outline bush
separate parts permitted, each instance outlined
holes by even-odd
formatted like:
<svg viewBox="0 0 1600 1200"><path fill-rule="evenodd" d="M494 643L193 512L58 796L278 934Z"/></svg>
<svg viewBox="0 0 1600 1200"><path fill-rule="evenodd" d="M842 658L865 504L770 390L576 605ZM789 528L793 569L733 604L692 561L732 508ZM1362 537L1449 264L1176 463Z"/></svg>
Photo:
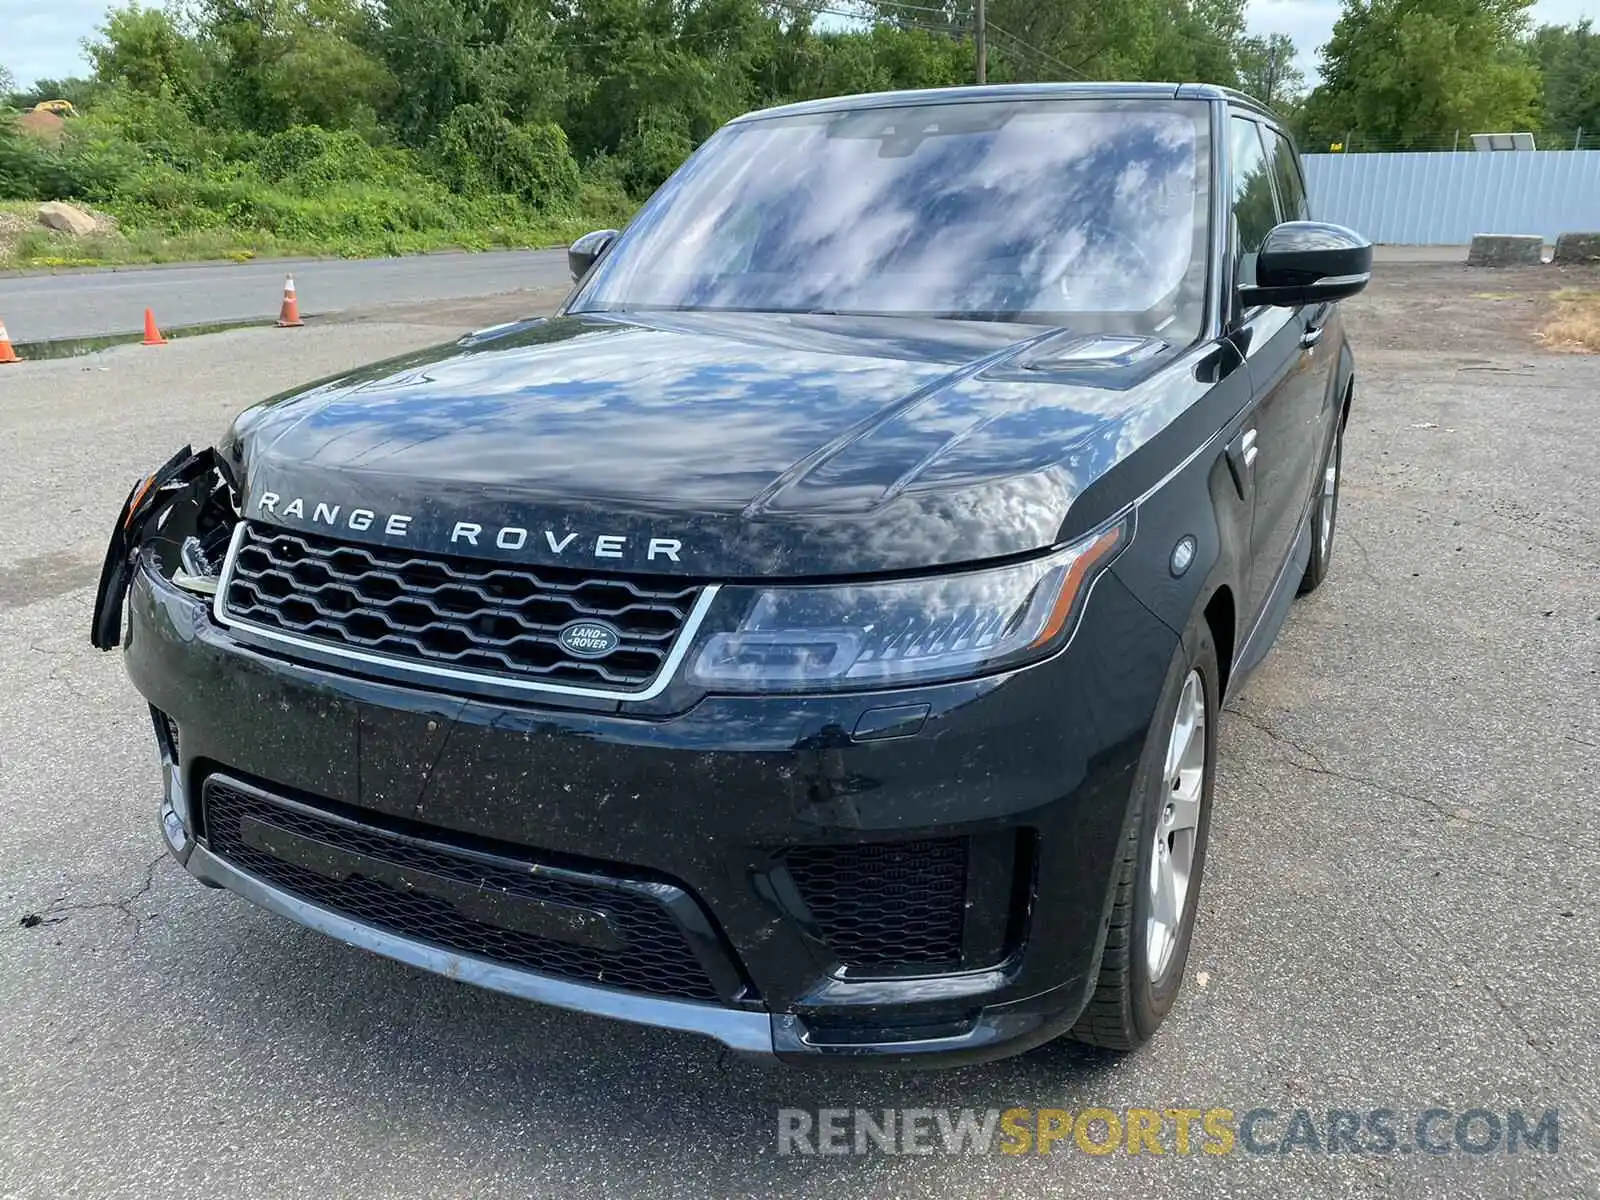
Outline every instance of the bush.
<svg viewBox="0 0 1600 1200"><path fill-rule="evenodd" d="M229 139L193 122L187 110L169 96L144 94L121 87L111 87L91 111L68 122L65 145L69 150L74 143L118 147L127 157L154 159L187 170L204 170L225 159Z"/></svg>
<svg viewBox="0 0 1600 1200"><path fill-rule="evenodd" d="M316 126L297 125L265 139L255 159L258 170L263 178L270 181L281 181L324 157L336 135Z"/></svg>
<svg viewBox="0 0 1600 1200"><path fill-rule="evenodd" d="M429 153L437 171L452 190L464 196L478 197L498 192L518 197L535 208L548 212L570 209L580 185L580 174L570 152L564 130L553 124L516 125L504 117L476 104L457 106L434 139Z"/></svg>
<svg viewBox="0 0 1600 1200"><path fill-rule="evenodd" d="M621 179L630 194L642 199L654 192L691 153L693 146L687 121L678 114L672 113L642 118L634 132L625 138L618 152Z"/></svg>
<svg viewBox="0 0 1600 1200"><path fill-rule="evenodd" d="M583 166L578 196L577 210L593 221L596 228L607 226L619 227L627 222L637 205L630 197L623 177L621 160L603 153L597 153Z"/></svg>
<svg viewBox="0 0 1600 1200"><path fill-rule="evenodd" d="M0 117L0 199L29 199L67 195L68 182L60 161L60 156L37 139L18 132L7 117Z"/></svg>
<svg viewBox="0 0 1600 1200"><path fill-rule="evenodd" d="M265 140L255 161L260 177L303 195L318 195L339 183L402 184L420 168L409 152L377 149L354 131L331 132L315 126L294 126Z"/></svg>
<svg viewBox="0 0 1600 1200"><path fill-rule="evenodd" d="M398 254L448 246L475 248L546 244L568 240L590 228L624 223L633 208L622 183L621 160L599 159L580 172L561 128L551 124L517 124L483 107L461 106L427 153L375 144L355 131L299 124L270 136L202 128L164 97L131 96L114 89L103 105L71 121L59 146L21 135L0 115L0 198L71 199L92 203L118 219L119 231L98 238L64 239L45 233L11 241L0 252L0 266L155 261L176 256L214 257L262 253Z"/></svg>
<svg viewBox="0 0 1600 1200"><path fill-rule="evenodd" d="M579 187L580 173L569 149L565 130L553 123L514 125L507 135L499 168L499 180L502 191L518 196L537 208L545 210L571 209Z"/></svg>

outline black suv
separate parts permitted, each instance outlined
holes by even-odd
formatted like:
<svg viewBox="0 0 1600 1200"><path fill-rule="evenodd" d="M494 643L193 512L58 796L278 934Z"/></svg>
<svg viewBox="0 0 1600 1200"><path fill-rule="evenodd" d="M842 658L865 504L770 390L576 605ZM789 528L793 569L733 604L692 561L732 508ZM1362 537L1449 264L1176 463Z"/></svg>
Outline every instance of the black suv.
<svg viewBox="0 0 1600 1200"><path fill-rule="evenodd" d="M556 316L502 326L282 395L244 412L214 450L183 452L133 490L109 548L94 621L95 645L118 646L151 710L165 777L161 827L174 855L198 878L370 951L533 1000L711 1036L733 1048L803 1061L876 1058L950 1063L1020 1051L1063 1033L1116 1049L1146 1041L1172 1004L1184 970L1206 851L1219 705L1268 650L1295 594L1316 588L1329 568L1353 365L1335 303L1367 283L1372 250L1350 230L1311 221L1296 151L1272 115L1242 95L1203 85L1016 86L837 98L744 116L708 141L622 231L588 235L570 250L577 285Z"/></svg>

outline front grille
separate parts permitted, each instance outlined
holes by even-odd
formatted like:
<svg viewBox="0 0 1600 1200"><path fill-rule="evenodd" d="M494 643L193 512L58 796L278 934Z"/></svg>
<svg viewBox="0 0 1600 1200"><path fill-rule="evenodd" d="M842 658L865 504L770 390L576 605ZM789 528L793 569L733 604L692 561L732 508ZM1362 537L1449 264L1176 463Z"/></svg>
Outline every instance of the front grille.
<svg viewBox="0 0 1600 1200"><path fill-rule="evenodd" d="M679 999L718 1001L717 990L660 896L688 897L673 885L603 877L471 851L387 831L295 803L284 803L215 775L203 785L205 827L212 852L250 875L332 911L417 941L547 975ZM562 938L539 932L540 925L565 929Z"/></svg>
<svg viewBox="0 0 1600 1200"><path fill-rule="evenodd" d="M361 545L250 523L244 528L224 595L225 617L251 627L410 663L508 679L632 691L642 690L656 677L689 616L700 588L592 575L574 569L511 565L426 555L398 547ZM583 620L603 620L619 633L618 647L603 658L585 658L566 651L558 637L564 626Z"/></svg>
<svg viewBox="0 0 1600 1200"><path fill-rule="evenodd" d="M828 945L843 963L851 967L947 970L961 966L967 871L967 841L961 837L897 843L795 847L783 859L799 892Z"/></svg>

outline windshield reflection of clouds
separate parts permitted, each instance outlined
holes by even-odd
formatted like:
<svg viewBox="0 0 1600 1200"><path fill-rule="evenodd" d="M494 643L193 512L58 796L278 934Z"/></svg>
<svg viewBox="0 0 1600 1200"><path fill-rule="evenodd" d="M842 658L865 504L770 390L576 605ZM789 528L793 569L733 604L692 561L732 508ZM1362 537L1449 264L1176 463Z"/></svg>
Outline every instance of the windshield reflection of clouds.
<svg viewBox="0 0 1600 1200"><path fill-rule="evenodd" d="M731 127L705 146L597 268L577 307L590 310L653 307L752 310L1028 315L1150 333L1172 317L1165 334L1186 342L1199 328L1204 269L1202 238L1206 188L1203 107L1142 102L1113 107L1066 101L1022 104L964 104L753 121ZM917 137L908 132L954 122L959 129Z"/></svg>

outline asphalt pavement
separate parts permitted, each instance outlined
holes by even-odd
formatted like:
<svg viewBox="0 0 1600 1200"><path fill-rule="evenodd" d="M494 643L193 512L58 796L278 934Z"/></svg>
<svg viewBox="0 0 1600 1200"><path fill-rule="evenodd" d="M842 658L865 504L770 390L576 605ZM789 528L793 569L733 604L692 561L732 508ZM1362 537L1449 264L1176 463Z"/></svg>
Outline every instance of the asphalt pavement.
<svg viewBox="0 0 1600 1200"><path fill-rule="evenodd" d="M369 260L307 259L0 275L0 316L15 342L99 337L141 330L144 310L149 306L163 326L176 327L274 319L278 314L286 275L294 275L302 316L314 316L398 302L440 302L568 283L565 250L437 254Z"/></svg>
<svg viewBox="0 0 1600 1200"><path fill-rule="evenodd" d="M85 633L103 538L131 479L186 440L212 441L242 404L293 382L454 334L449 312L279 331L251 330L0 369L0 1071L0 1197L106 1196L815 1197L1561 1197L1600 1196L1600 874L1594 867L1600 751L1600 440L1595 421L1600 357L1545 354L1514 332L1454 347L1428 325L1446 287L1386 293L1385 278L1352 305L1362 385L1348 437L1337 563L1325 588L1297 604L1274 652L1224 716L1213 837L1185 994L1152 1045L1121 1060L1062 1043L1011 1061L939 1074L801 1073L732 1057L708 1042L529 1006L360 953L198 885L162 854L155 821L159 785L147 714L116 656L92 652ZM777 1149L780 1108L933 1108L1270 1108L1262 1144L1277 1145L1297 1108L1325 1129L1328 1109L1559 1112L1559 1148L1363 1154L1299 1145L1281 1153L1091 1155L1067 1141L1048 1154L786 1156ZM1491 332L1512 303L1475 280L1450 292L1454 328L1468 305ZM494 304L479 304L462 324L488 324Z"/></svg>
<svg viewBox="0 0 1600 1200"><path fill-rule="evenodd" d="M273 320L279 311L285 275L294 276L302 317L317 317L400 303L423 305L532 289L565 288L570 281L564 249L551 250L456 253L359 260L314 259L194 264L120 269L0 274L0 316L15 342L80 339L132 333L141 329L145 307L152 308L162 327L177 327ZM1464 246L1385 246L1375 252L1379 263L1455 263L1465 259Z"/></svg>

